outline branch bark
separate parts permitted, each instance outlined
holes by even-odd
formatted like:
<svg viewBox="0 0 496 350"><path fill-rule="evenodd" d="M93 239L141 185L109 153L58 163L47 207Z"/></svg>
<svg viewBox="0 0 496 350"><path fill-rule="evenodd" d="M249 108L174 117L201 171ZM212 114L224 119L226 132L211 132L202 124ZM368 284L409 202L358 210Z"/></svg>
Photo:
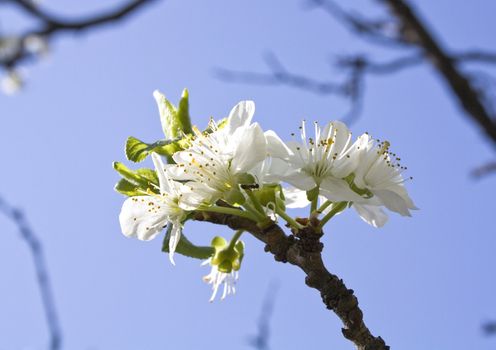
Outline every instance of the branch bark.
<svg viewBox="0 0 496 350"><path fill-rule="evenodd" d="M261 228L253 221L236 216L209 212L197 212L193 218L198 221L204 221L227 226L234 230L244 230L250 233L265 244L265 251L271 253L277 261L297 266L306 274L305 283L310 287L318 290L326 307L334 312L341 320L344 326L342 330L344 337L353 342L358 350L386 350L390 349L381 337L374 337L363 321L363 313L359 307L357 298L352 289L347 288L342 279L328 271L322 259L323 244L319 241L323 233L317 229L318 223L316 219L309 221L301 218L300 223L305 224L304 228L299 230L293 230L291 235L287 235L279 225L272 223L267 227Z"/></svg>

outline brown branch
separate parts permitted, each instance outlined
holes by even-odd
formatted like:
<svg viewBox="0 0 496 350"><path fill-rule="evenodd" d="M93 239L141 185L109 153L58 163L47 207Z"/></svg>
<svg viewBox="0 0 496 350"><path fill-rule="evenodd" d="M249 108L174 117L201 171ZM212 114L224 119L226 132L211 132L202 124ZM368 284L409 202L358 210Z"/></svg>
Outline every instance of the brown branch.
<svg viewBox="0 0 496 350"><path fill-rule="evenodd" d="M0 197L0 211L16 225L19 231L21 237L27 245L33 259L36 276L45 315L50 336L49 350L60 350L62 347L62 332L60 327L56 305L51 286L47 265L45 259L42 245L40 240L29 225L23 213L18 209L11 206Z"/></svg>
<svg viewBox="0 0 496 350"><path fill-rule="evenodd" d="M316 228L318 224L317 220L310 222L300 222L306 225L302 230L294 230L290 236L286 235L280 226L274 223L262 229L253 221L230 215L206 212L197 212L193 218L198 221L204 221L227 226L235 230L241 229L249 232L265 244L265 251L272 253L276 261L292 264L299 267L306 274L305 283L310 287L318 290L326 307L334 312L341 320L344 326L342 330L344 336L355 344L357 350L384 350L389 349L382 338L373 336L363 321L363 314L358 305L358 301L353 290L347 288L342 279L329 272L324 265L321 253L324 245L319 241L323 233Z"/></svg>

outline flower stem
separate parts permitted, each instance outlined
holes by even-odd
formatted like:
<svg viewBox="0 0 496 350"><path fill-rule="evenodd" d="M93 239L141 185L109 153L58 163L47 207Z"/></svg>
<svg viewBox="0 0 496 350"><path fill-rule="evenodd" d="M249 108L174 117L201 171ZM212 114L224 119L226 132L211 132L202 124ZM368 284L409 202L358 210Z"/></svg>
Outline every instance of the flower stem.
<svg viewBox="0 0 496 350"><path fill-rule="evenodd" d="M266 219L266 216L257 210L251 205L248 203L246 201L243 205L244 208L257 219L253 220L256 221L262 221Z"/></svg>
<svg viewBox="0 0 496 350"><path fill-rule="evenodd" d="M322 204L317 210L318 215L319 214L324 212L324 210L328 208L333 202L332 202L328 200Z"/></svg>
<svg viewBox="0 0 496 350"><path fill-rule="evenodd" d="M317 206L318 198L317 196L315 199L311 201L310 215L317 210Z"/></svg>
<svg viewBox="0 0 496 350"><path fill-rule="evenodd" d="M338 213L344 210L348 204L348 202L338 202L333 206L329 213L324 216L320 223L318 227L320 229L322 229L325 224L334 216Z"/></svg>
<svg viewBox="0 0 496 350"><path fill-rule="evenodd" d="M227 248L227 249L232 250L244 231L245 230L237 230L231 239Z"/></svg>
<svg viewBox="0 0 496 350"><path fill-rule="evenodd" d="M275 211L278 215L282 217L289 225L295 228L300 229L304 227L292 218L283 210L276 206Z"/></svg>
<svg viewBox="0 0 496 350"><path fill-rule="evenodd" d="M224 207L216 206L213 206L209 207L201 207L197 209L197 211L212 212L233 215L249 219L253 221L257 221L259 217L257 217L250 212L244 211L239 209Z"/></svg>

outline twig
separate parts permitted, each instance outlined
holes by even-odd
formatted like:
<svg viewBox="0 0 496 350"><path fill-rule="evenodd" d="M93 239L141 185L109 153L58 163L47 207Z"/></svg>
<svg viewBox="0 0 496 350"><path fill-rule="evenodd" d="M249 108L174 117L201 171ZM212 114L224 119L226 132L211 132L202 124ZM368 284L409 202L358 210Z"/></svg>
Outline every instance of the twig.
<svg viewBox="0 0 496 350"><path fill-rule="evenodd" d="M79 19L70 20L64 19L59 16L53 15L41 9L38 5L31 1L27 0L9 0L4 3L10 3L15 5L35 19L39 24L34 28L28 30L17 38L23 43L30 37L36 36L48 40L52 38L55 34L71 32L77 32L97 28L101 26L117 22L127 17L146 5L159 0L133 0L115 9L102 14ZM21 62L33 58L33 54L21 45L17 52L4 60L0 61L0 65L8 69L12 69Z"/></svg>
<svg viewBox="0 0 496 350"><path fill-rule="evenodd" d="M320 81L288 71L274 54L271 53L265 56L265 62L269 69L269 73L264 73L230 70L219 68L215 69L215 74L220 80L233 83L238 82L259 85L285 85L294 87L314 93L325 95L336 95L350 100L350 106L349 110L342 119L349 124L356 120L362 108L363 95L366 74L375 75L393 74L402 70L422 63L423 57L419 54L413 54L384 62L376 62L369 59L364 55L360 54L349 56L344 56L337 59L334 65L348 74L342 82L326 81Z"/></svg>
<svg viewBox="0 0 496 350"><path fill-rule="evenodd" d="M263 303L261 312L260 317L258 323L258 330L257 334L249 338L249 344L256 349L261 350L269 350L270 330L270 319L272 315L274 308L277 293L279 285L275 282L271 282L268 289Z"/></svg>
<svg viewBox="0 0 496 350"><path fill-rule="evenodd" d="M44 310L50 337L49 346L49 350L60 350L62 346L62 333L59 322L55 300L53 294L48 270L45 259L42 245L40 240L29 225L22 211L10 205L0 197L0 211L14 223L17 227L21 237L27 245L32 256L38 285Z"/></svg>
<svg viewBox="0 0 496 350"><path fill-rule="evenodd" d="M496 322L492 321L494 322L487 322L482 325L483 332L487 335L496 335Z"/></svg>
<svg viewBox="0 0 496 350"><path fill-rule="evenodd" d="M496 172L496 162L489 162L472 170L471 175L474 179L479 179L483 177Z"/></svg>

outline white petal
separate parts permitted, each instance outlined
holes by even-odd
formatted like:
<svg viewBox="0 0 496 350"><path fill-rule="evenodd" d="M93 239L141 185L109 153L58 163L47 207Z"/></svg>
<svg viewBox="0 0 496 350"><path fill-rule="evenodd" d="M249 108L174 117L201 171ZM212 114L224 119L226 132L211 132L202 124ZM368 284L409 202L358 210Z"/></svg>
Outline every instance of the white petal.
<svg viewBox="0 0 496 350"><path fill-rule="evenodd" d="M373 194L376 195L389 210L396 212L404 216L411 216L408 207L407 203L404 198L395 192L390 190L372 190Z"/></svg>
<svg viewBox="0 0 496 350"><path fill-rule="evenodd" d="M167 222L167 216L161 211L154 210L156 203L156 198L149 196L139 196L128 198L123 205L119 217L120 224L123 234L129 237L135 237L141 240L147 241L152 239L159 234ZM148 204L153 202L153 205Z"/></svg>
<svg viewBox="0 0 496 350"><path fill-rule="evenodd" d="M271 156L277 158L284 159L288 159L293 153L289 148L279 137L274 131L270 130L265 132L265 136L267 141L267 153Z"/></svg>
<svg viewBox="0 0 496 350"><path fill-rule="evenodd" d="M169 258L172 264L175 265L175 263L173 257L174 254L178 244L181 237L181 223L176 221L172 223L172 227L171 234L169 242Z"/></svg>
<svg viewBox="0 0 496 350"><path fill-rule="evenodd" d="M383 226L387 222L388 218L387 214L378 206L358 204L354 202L353 206L363 221L374 227L378 228Z"/></svg>
<svg viewBox="0 0 496 350"><path fill-rule="evenodd" d="M330 177L326 177L323 181L320 186L321 195L325 197L329 200L334 202L347 201L361 201L363 198L358 195L358 194L351 190L348 184L345 180L338 179Z"/></svg>
<svg viewBox="0 0 496 350"><path fill-rule="evenodd" d="M154 152L152 152L152 158L156 171L159 180L160 188L160 192L163 193L170 193L171 191L170 182L172 181L166 173L165 171L165 167L160 156Z"/></svg>
<svg viewBox="0 0 496 350"><path fill-rule="evenodd" d="M315 181L312 176L308 175L308 174L301 170L297 170L290 173L281 177L283 181L287 182L295 187L300 189L306 191L310 190L316 187L316 185Z"/></svg>
<svg viewBox="0 0 496 350"><path fill-rule="evenodd" d="M235 150L231 165L233 170L237 173L246 172L250 170L266 158L266 141L262 130L259 125L255 123L245 130L239 139Z"/></svg>
<svg viewBox="0 0 496 350"><path fill-rule="evenodd" d="M255 105L253 101L241 101L232 109L229 115L226 126L223 128L228 135L232 135L237 128L249 125L254 114L255 110Z"/></svg>

